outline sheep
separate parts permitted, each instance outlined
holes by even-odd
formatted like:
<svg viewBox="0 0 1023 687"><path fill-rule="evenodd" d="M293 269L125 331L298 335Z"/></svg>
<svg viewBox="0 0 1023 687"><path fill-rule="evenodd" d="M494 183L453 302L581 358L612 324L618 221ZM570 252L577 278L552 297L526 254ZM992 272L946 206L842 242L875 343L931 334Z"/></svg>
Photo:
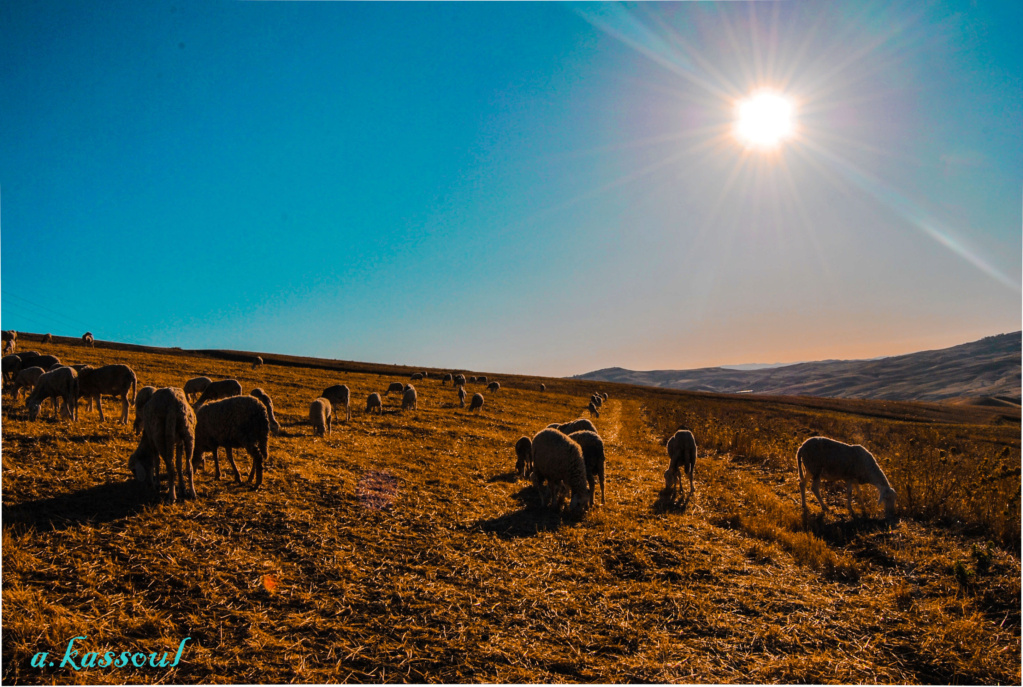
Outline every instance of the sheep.
<svg viewBox="0 0 1023 687"><path fill-rule="evenodd" d="M134 402L136 415L133 427L134 432L137 436L143 430L143 410L146 404L157 390L154 386L145 386L137 391Z"/></svg>
<svg viewBox="0 0 1023 687"><path fill-rule="evenodd" d="M591 401L597 408L601 407L603 403L603 399L600 395L595 393L591 397Z"/></svg>
<svg viewBox="0 0 1023 687"><path fill-rule="evenodd" d="M584 418L580 418L570 422L560 424L553 423L547 427L557 429L567 435L580 431L586 430L596 432L596 428L590 420Z"/></svg>
<svg viewBox="0 0 1023 687"><path fill-rule="evenodd" d="M332 404L332 408L344 408L346 422L351 420L350 399L350 389L345 385L334 385L324 390L320 396L327 399Z"/></svg>
<svg viewBox="0 0 1023 687"><path fill-rule="evenodd" d="M537 433L531 441L533 466L531 476L531 481L541 495L541 499L550 507L560 506L561 497L559 493L563 482L571 491L572 495L569 508L573 513L585 509L590 499L587 483L585 464L581 447L569 437L559 431L548 428ZM543 499L542 486L546 480L551 486L551 499Z"/></svg>
<svg viewBox="0 0 1023 687"><path fill-rule="evenodd" d="M480 384L487 384L489 379L485 376L477 376L476 378L476 382Z"/></svg>
<svg viewBox="0 0 1023 687"><path fill-rule="evenodd" d="M588 405L587 409L591 414L593 416L599 418L599 412L593 402L591 401Z"/></svg>
<svg viewBox="0 0 1023 687"><path fill-rule="evenodd" d="M465 386L466 382L465 376L462 374L458 374L454 376L453 383L457 386Z"/></svg>
<svg viewBox="0 0 1023 687"><path fill-rule="evenodd" d="M586 477L589 488L589 499L588 506L593 507L596 482L598 479L601 487L602 506L605 502L605 455L603 442L597 433L586 430L573 433L567 436L581 446L586 472Z"/></svg>
<svg viewBox="0 0 1023 687"><path fill-rule="evenodd" d="M372 413L375 409L378 414L382 414L382 400L380 394L376 392L369 394L367 400L366 413Z"/></svg>
<svg viewBox="0 0 1023 687"><path fill-rule="evenodd" d="M852 494L853 484L870 484L876 487L879 493L878 503L884 506L885 517L889 519L895 515L896 493L872 454L861 445L851 445L825 437L813 437L804 441L797 451L797 465L799 477L804 526L806 527L808 516L806 501L806 481L812 480L811 488L826 515L828 509L820 494L820 480L845 480L849 512L853 516Z"/></svg>
<svg viewBox="0 0 1023 687"><path fill-rule="evenodd" d="M447 373L442 377L441 382L442 387L443 386L448 382L453 382L454 377L451 373Z"/></svg>
<svg viewBox="0 0 1023 687"><path fill-rule="evenodd" d="M200 397L193 407L197 412L205 403L235 396L240 396L242 392L241 384L236 380L232 379L228 379L210 383L202 393Z"/></svg>
<svg viewBox="0 0 1023 687"><path fill-rule="evenodd" d="M483 407L484 403L484 399L483 395L479 393L475 393L472 398L470 404L469 412L476 411L480 411Z"/></svg>
<svg viewBox="0 0 1023 687"><path fill-rule="evenodd" d="M254 370L264 365L263 359L259 356L255 356L252 361L252 369Z"/></svg>
<svg viewBox="0 0 1023 687"><path fill-rule="evenodd" d="M183 387L184 392L191 403L192 399L201 395L212 382L210 378L205 376L201 376L190 379L186 381Z"/></svg>
<svg viewBox="0 0 1023 687"><path fill-rule="evenodd" d="M417 373L413 373L410 377L411 381L418 381L423 379L423 373L421 372L415 372Z"/></svg>
<svg viewBox="0 0 1023 687"><path fill-rule="evenodd" d="M82 337L83 345L87 345L90 347L94 347L94 338L91 332L86 332Z"/></svg>
<svg viewBox="0 0 1023 687"><path fill-rule="evenodd" d="M31 393L26 400L30 421L34 421L38 416L41 404L47 398L52 398L56 415L58 397L63 400L68 413L73 421L77 421L77 404L79 392L78 376L76 371L69 367L62 367L50 372L46 372L39 377Z"/></svg>
<svg viewBox="0 0 1023 687"><path fill-rule="evenodd" d="M514 448L517 458L515 470L517 475L527 478L532 471L532 444L531 439L527 436L523 436L515 443Z"/></svg>
<svg viewBox="0 0 1023 687"><path fill-rule="evenodd" d="M602 394L603 401L604 399L605 403L608 399L609 398L607 393L606 392Z"/></svg>
<svg viewBox="0 0 1023 687"><path fill-rule="evenodd" d="M468 378L468 382L471 383L476 383L477 381L477 377L473 376L471 376Z"/></svg>
<svg viewBox="0 0 1023 687"><path fill-rule="evenodd" d="M694 482L695 467L697 456L697 446L693 435L689 430L679 429L666 443L666 448L669 459L668 469L664 472L665 488L671 490L677 488L681 489L681 471L684 470L690 483L689 499L695 491Z"/></svg>
<svg viewBox="0 0 1023 687"><path fill-rule="evenodd" d="M262 483L263 465L268 459L269 416L262 402L251 396L237 395L205 404L195 411L196 421L194 454L197 464L204 465L203 453L213 452L216 479L220 479L218 448L224 447L229 462L235 474L235 481L241 483L241 478L232 454L233 448L245 448L252 459L252 465L247 481L252 482L255 477L254 489L258 489Z"/></svg>
<svg viewBox="0 0 1023 687"><path fill-rule="evenodd" d="M417 391L412 385L408 385L407 389L404 392L401 407L403 411L411 409L412 410L417 410Z"/></svg>
<svg viewBox="0 0 1023 687"><path fill-rule="evenodd" d="M3 351L3 355L12 354L15 352L17 344L17 331L11 330L2 330L2 341L4 342Z"/></svg>
<svg viewBox="0 0 1023 687"><path fill-rule="evenodd" d="M21 357L22 363L22 368L30 366L38 366L48 371L52 368L61 366L61 361L56 356L50 355L37 355L26 359L25 357Z"/></svg>
<svg viewBox="0 0 1023 687"><path fill-rule="evenodd" d="M51 344L54 342L53 337L51 333L46 333L42 339L42 343Z"/></svg>
<svg viewBox="0 0 1023 687"><path fill-rule="evenodd" d="M101 422L105 421L100 397L104 394L122 398L122 411L119 424L128 424L129 407L128 392L132 393L132 403L135 399L137 382L135 373L129 366L121 364L116 364L93 368L85 365L78 373L80 398L95 399Z"/></svg>
<svg viewBox="0 0 1023 687"><path fill-rule="evenodd" d="M142 435L138 446L129 459L129 467L138 481L150 484L154 491L159 490L159 458L163 458L168 475L169 491L168 500L173 503L177 498L175 473L182 492L195 499L193 460L196 443L197 417L187 401L184 391L179 388L168 387L154 391L145 403L142 415ZM188 475L188 488L186 493L184 477Z"/></svg>
<svg viewBox="0 0 1023 687"><path fill-rule="evenodd" d="M545 392L546 390L546 386L544 383L540 383L540 390L541 392Z"/></svg>
<svg viewBox="0 0 1023 687"><path fill-rule="evenodd" d="M329 400L321 397L316 399L310 404L309 415L310 422L313 428L313 434L322 436L325 434L330 434L332 429L332 408Z"/></svg>
<svg viewBox="0 0 1023 687"><path fill-rule="evenodd" d="M400 394L404 394L405 386L400 382L393 382L389 384L388 388L385 392L384 397L388 396L390 392L394 391Z"/></svg>
<svg viewBox="0 0 1023 687"><path fill-rule="evenodd" d="M421 372L423 379L428 379L429 377L429 372L424 370L424 371Z"/></svg>
<svg viewBox="0 0 1023 687"><path fill-rule="evenodd" d="M459 386L457 393L460 403L460 407L465 408L465 402L466 392L463 386Z"/></svg>
<svg viewBox="0 0 1023 687"><path fill-rule="evenodd" d="M496 381L489 383L488 388L489 393L490 392L497 392L500 388L500 383Z"/></svg>
<svg viewBox="0 0 1023 687"><path fill-rule="evenodd" d="M275 418L272 401L262 388L255 388L250 391L249 395L261 401L264 405L268 414L270 430L275 436L280 434L281 430L281 426Z"/></svg>
<svg viewBox="0 0 1023 687"><path fill-rule="evenodd" d="M20 370L14 378L12 389L13 389L13 395L16 400L20 397L20 393L23 388L33 389L39 378L45 372L41 367L35 366Z"/></svg>
<svg viewBox="0 0 1023 687"><path fill-rule="evenodd" d="M3 355L3 357L0 361L0 366L2 366L2 374L4 382L9 382L14 379L22 368L22 362L20 356L13 354Z"/></svg>
<svg viewBox="0 0 1023 687"><path fill-rule="evenodd" d="M13 340L9 340L4 343L3 350L3 355L13 354L16 349L16 342Z"/></svg>

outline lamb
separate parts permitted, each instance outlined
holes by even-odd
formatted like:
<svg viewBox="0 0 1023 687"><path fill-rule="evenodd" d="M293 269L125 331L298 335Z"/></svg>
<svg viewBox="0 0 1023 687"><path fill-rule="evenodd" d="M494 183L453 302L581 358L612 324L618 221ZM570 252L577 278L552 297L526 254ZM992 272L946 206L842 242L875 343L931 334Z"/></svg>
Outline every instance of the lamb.
<svg viewBox="0 0 1023 687"><path fill-rule="evenodd" d="M595 488L598 478L601 488L602 506L605 502L605 491L604 487L605 475L605 455L603 442L597 433L586 430L573 433L567 436L581 446L586 472L586 477L589 488L589 500L588 504L591 508L594 504Z"/></svg>
<svg viewBox="0 0 1023 687"><path fill-rule="evenodd" d="M383 396L388 396L390 392L394 391L400 394L404 394L405 386L400 382L392 382Z"/></svg>
<svg viewBox="0 0 1023 687"><path fill-rule="evenodd" d="M196 397L202 394L212 382L211 378L204 376L200 376L188 380L184 385L183 390L190 402Z"/></svg>
<svg viewBox="0 0 1023 687"><path fill-rule="evenodd" d="M42 368L35 366L20 370L14 378L12 389L13 389L13 395L16 400L20 397L20 393L23 388L30 389L34 388L38 380L45 372Z"/></svg>
<svg viewBox="0 0 1023 687"><path fill-rule="evenodd" d="M559 431L548 428L537 433L531 441L533 467L530 480L537 489L546 505L553 507L561 505L561 484L564 483L571 491L570 511L575 512L585 509L590 499L587 485L585 464L581 446ZM551 486L551 499L543 499L541 487L546 480Z"/></svg>
<svg viewBox="0 0 1023 687"><path fill-rule="evenodd" d="M152 398L153 394L157 391L156 387L150 386L145 386L138 390L136 394L134 403L136 416L133 426L134 431L136 435L142 432L143 426L143 410L148 401Z"/></svg>
<svg viewBox="0 0 1023 687"><path fill-rule="evenodd" d="M193 459L196 442L197 419L182 389L170 387L155 390L145 403L142 415L142 436L138 446L129 459L129 467L138 481L150 484L154 491L159 490L159 458L163 458L168 475L169 489L169 501L173 503L177 500L175 473L182 492L195 499ZM186 493L184 478L186 473L188 477L188 489Z"/></svg>
<svg viewBox="0 0 1023 687"><path fill-rule="evenodd" d="M346 422L351 420L350 399L350 389L345 385L334 385L324 390L320 396L327 399L332 404L332 408L344 408Z"/></svg>
<svg viewBox="0 0 1023 687"><path fill-rule="evenodd" d="M255 356L252 361L252 369L254 370L264 365L263 359L259 356Z"/></svg>
<svg viewBox="0 0 1023 687"><path fill-rule="evenodd" d="M482 410L484 403L484 399L483 395L479 393L475 393L471 400L470 405L469 412Z"/></svg>
<svg viewBox="0 0 1023 687"><path fill-rule="evenodd" d="M241 384L236 380L232 379L228 379L210 383L202 393L200 397L193 407L197 411L207 402L223 399L235 396L240 396L242 392Z"/></svg>
<svg viewBox="0 0 1023 687"><path fill-rule="evenodd" d="M260 388L254 388L249 395L261 401L264 405L268 414L270 430L275 436L280 434L281 430L280 424L275 418L272 401L268 395Z"/></svg>
<svg viewBox="0 0 1023 687"><path fill-rule="evenodd" d="M309 416L310 422L313 428L313 434L321 436L331 433L332 417L332 408L329 400L321 397L314 400L310 405Z"/></svg>
<svg viewBox="0 0 1023 687"><path fill-rule="evenodd" d="M488 391L491 392L497 392L500 388L500 383L496 381L492 382L488 385Z"/></svg>
<svg viewBox="0 0 1023 687"><path fill-rule="evenodd" d="M245 448L252 459L252 465L247 481L252 482L255 477L254 489L258 489L262 485L263 466L268 457L269 418L265 406L255 397L238 395L209 403L195 410L196 420L194 455L198 465L203 465L203 453L213 452L216 479L220 479L218 448L224 447L229 462L235 474L235 481L241 483L240 474L233 458L232 448Z"/></svg>
<svg viewBox="0 0 1023 687"><path fill-rule="evenodd" d="M454 376L453 382L457 386L465 386L466 382L465 376L462 374L458 374Z"/></svg>
<svg viewBox="0 0 1023 687"><path fill-rule="evenodd" d="M407 389L404 392L402 402L402 411L409 410L417 410L417 391L412 385L408 385Z"/></svg>
<svg viewBox="0 0 1023 687"><path fill-rule="evenodd" d="M459 386L457 394L460 402L460 407L465 408L465 402L466 392L463 386Z"/></svg>
<svg viewBox="0 0 1023 687"><path fill-rule="evenodd" d="M375 409L378 414L382 414L382 400L379 393L374 392L369 395L367 400L366 413L372 413Z"/></svg>
<svg viewBox="0 0 1023 687"><path fill-rule="evenodd" d="M597 433L596 428L590 420L584 418L580 418L570 422L560 424L553 423L547 427L557 429L567 435L580 431L588 430Z"/></svg>
<svg viewBox="0 0 1023 687"><path fill-rule="evenodd" d="M592 416L599 418L599 412L596 407L592 400L588 405L587 410L590 412Z"/></svg>
<svg viewBox="0 0 1023 687"><path fill-rule="evenodd" d="M517 475L527 478L532 471L532 444L531 439L527 436L523 436L515 443L514 448L517 458L515 470Z"/></svg>
<svg viewBox="0 0 1023 687"><path fill-rule="evenodd" d="M31 393L26 400L30 421L34 421L37 417L42 403L46 398L52 398L56 415L57 401L58 397L63 400L68 413L73 421L77 421L77 404L79 393L79 385L77 372L69 367L62 367L50 372L46 372L39 377Z"/></svg>
<svg viewBox="0 0 1023 687"><path fill-rule="evenodd" d="M666 489L672 490L676 488L681 489L681 471L684 470L690 482L689 499L694 492L694 475L697 456L697 446L693 434L688 430L680 429L666 442L666 448L669 458L669 468L664 472L665 484Z"/></svg>
<svg viewBox="0 0 1023 687"><path fill-rule="evenodd" d="M454 377L451 373L447 373L442 377L441 382L442 387L443 386L448 382L453 382Z"/></svg>
<svg viewBox="0 0 1023 687"><path fill-rule="evenodd" d="M94 338L91 332L86 332L82 337L83 344L90 347L94 347Z"/></svg>
<svg viewBox="0 0 1023 687"><path fill-rule="evenodd" d="M129 407L128 392L132 393L132 402L135 402L137 381L135 373L129 366L121 364L115 364L94 368L87 366L78 371L80 397L88 399L94 399L97 406L101 422L105 421L102 407L101 396L105 394L122 398L122 411L119 423L128 424Z"/></svg>
<svg viewBox="0 0 1023 687"><path fill-rule="evenodd" d="M849 512L853 516L852 493L853 484L871 484L879 490L879 504L883 505L886 519L895 516L896 493L872 454L861 445L851 445L824 437L812 437L804 442L797 451L797 466L799 476L804 528L807 524L808 512L806 501L806 480L812 480L811 488L825 514L829 511L820 494L820 480L845 480Z"/></svg>

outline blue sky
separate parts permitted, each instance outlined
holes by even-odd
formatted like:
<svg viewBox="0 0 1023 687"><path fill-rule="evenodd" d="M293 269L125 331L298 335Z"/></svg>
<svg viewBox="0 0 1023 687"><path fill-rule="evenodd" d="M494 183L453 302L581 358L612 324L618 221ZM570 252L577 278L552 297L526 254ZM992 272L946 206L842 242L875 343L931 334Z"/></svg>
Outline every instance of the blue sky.
<svg viewBox="0 0 1023 687"><path fill-rule="evenodd" d="M560 375L613 366L642 369L879 356L950 345L1021 328L1021 214L1023 210L1023 12L1018 3L682 3L678 4L174 2L10 2L0 5L0 295L3 327L165 346L231 348L415 365ZM731 135L735 101L764 85L781 90L797 104L797 137L768 154L747 149Z"/></svg>

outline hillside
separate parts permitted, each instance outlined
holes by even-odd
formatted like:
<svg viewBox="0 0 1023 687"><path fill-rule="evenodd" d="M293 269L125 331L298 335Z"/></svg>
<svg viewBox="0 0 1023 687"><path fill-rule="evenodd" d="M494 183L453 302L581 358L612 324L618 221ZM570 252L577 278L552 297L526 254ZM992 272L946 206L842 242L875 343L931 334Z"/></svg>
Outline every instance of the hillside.
<svg viewBox="0 0 1023 687"><path fill-rule="evenodd" d="M606 381L697 391L833 397L837 398L918 401L949 401L1018 407L1021 399L1021 331L991 337L949 348L872 360L810 362L758 370L741 370L716 367L688 370L633 371L622 368L609 368L572 377L579 380Z"/></svg>
<svg viewBox="0 0 1023 687"><path fill-rule="evenodd" d="M69 341L25 344L70 363L129 363L142 384L179 386L197 374L238 379L246 392L258 385L271 395L282 433L272 437L263 487L256 491L213 476L210 465L196 473L197 499L170 504L153 499L128 479L127 459L139 440L129 428L99 417L80 406L78 423L56 420L47 403L41 419L29 423L24 403L5 393L2 401L3 684L382 682L939 683L1020 683L1020 445L1018 409L833 399L715 395L583 381L493 374L503 387L487 395L483 413L460 408L453 389L432 376L418 383L418 411L401 412L393 393L380 416L363 413L366 395L409 376L395 366L262 355L267 364L252 370L247 352L162 350L99 342L94 350ZM594 422L606 445L607 499L579 518L542 507L534 487L514 474L513 443L550 423L577 417L598 388L611 396ZM874 452L899 495L899 520L882 521L873 487L857 489L854 518L846 512L842 487L824 488L828 516L811 499L809 529L803 529L793 455L801 440L818 433L865 445ZM682 424L692 429L700 446L694 493L683 499L664 492L665 439ZM58 667L69 640L78 636L79 663L91 652L173 652L190 637L177 667ZM309 403L327 386L341 382L352 387L353 417L325 437L313 437L307 418ZM53 666L32 666L38 652L49 652ZM244 477L250 458L238 449L234 454Z"/></svg>

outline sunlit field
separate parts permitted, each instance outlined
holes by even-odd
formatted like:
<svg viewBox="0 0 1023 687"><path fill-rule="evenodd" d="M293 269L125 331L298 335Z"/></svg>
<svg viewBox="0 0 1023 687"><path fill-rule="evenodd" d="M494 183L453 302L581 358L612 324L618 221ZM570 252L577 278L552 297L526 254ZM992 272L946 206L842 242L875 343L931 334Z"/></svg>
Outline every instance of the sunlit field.
<svg viewBox="0 0 1023 687"><path fill-rule="evenodd" d="M408 378L415 369L262 355L267 364L253 370L246 356L19 341L21 348L54 354L66 363L128 363L144 386L181 386L190 377L236 378L246 393L259 386L271 395L283 433L270 437L270 458L259 491L233 482L229 468L217 482L210 463L196 474L197 499L170 504L154 500L129 480L128 458L138 442L130 427L116 424L118 405L105 400L106 423L80 405L78 423L55 419L47 401L40 420L28 422L24 402L3 394L3 681L8 684L91 683L473 682L908 683L1020 684L1020 428L1018 411L927 404L713 395L465 370L501 382L496 394L471 383L466 391L487 397L481 414L469 413L435 371L418 383L418 410L402 412L396 393L385 397L382 416L364 413L366 395ZM586 416L587 397L597 389L610 395L594 422L607 447L607 500L578 519L542 508L533 486L515 474L513 442L550 424ZM898 494L898 520L883 521L874 487L859 487L850 518L842 487L823 490L832 511L826 518L811 498L809 531L802 524L794 451L815 433L863 445L874 453ZM663 494L666 438L681 426L692 430L699 446L694 497L681 503ZM81 660L87 652L173 652L190 636L177 667L58 667L73 637ZM336 420L331 435L315 438L307 419L309 404L326 387L342 382L352 388L352 421ZM53 667L31 665L38 652L49 652ZM234 451L244 477L250 464L245 451Z"/></svg>

